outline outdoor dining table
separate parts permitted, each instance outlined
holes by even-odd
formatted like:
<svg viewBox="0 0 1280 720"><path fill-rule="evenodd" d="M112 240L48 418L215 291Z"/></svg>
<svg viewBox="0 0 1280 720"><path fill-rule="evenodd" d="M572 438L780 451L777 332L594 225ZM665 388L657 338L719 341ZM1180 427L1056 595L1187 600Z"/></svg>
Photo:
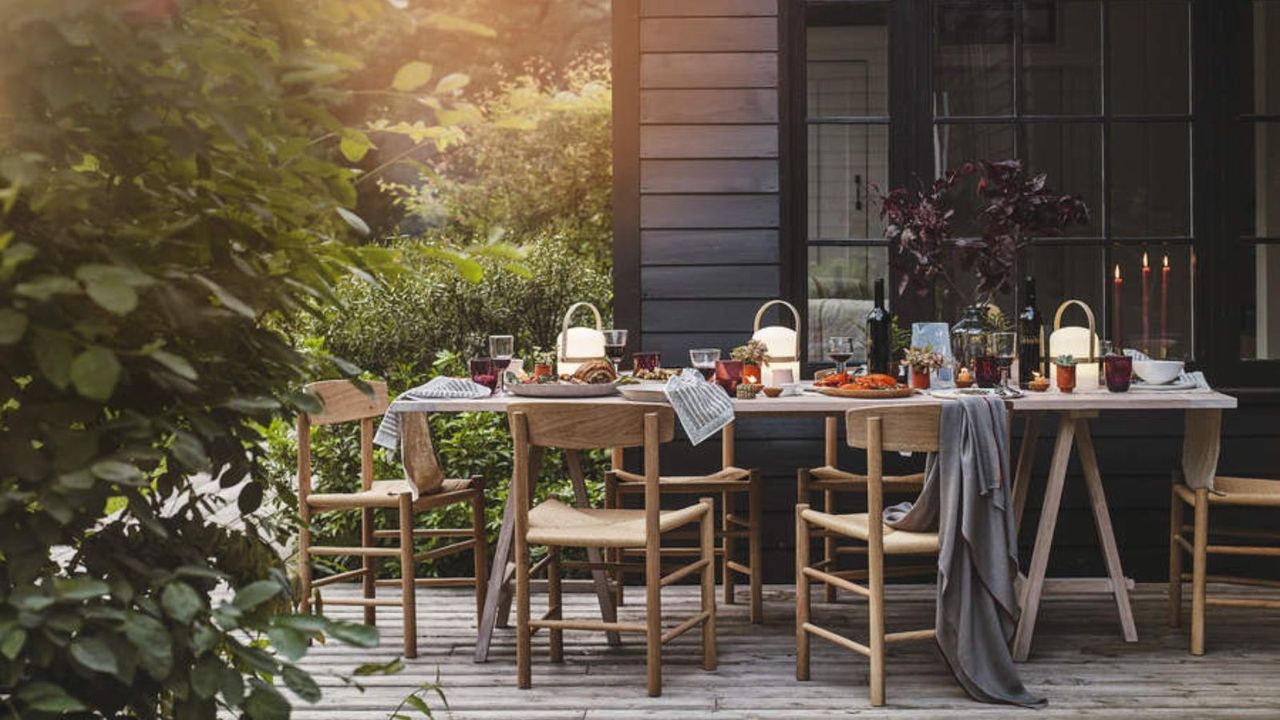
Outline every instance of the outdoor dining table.
<svg viewBox="0 0 1280 720"><path fill-rule="evenodd" d="M1024 418L1024 434L1015 466L1013 492L1016 516L1020 525L1030 483L1037 437L1046 417L1058 419L1056 437L1033 552L1026 574L1020 578L1021 613L1013 647L1014 659L1022 661L1028 657L1041 600L1046 588L1046 573L1072 449L1080 460L1108 577L1100 580L1070 580L1072 590L1079 592L1100 591L1114 595L1124 640L1135 643L1138 638L1128 591L1129 587L1121 565L1089 424L1103 412L1153 412L1232 409L1237 406L1236 398L1211 390L1159 391L1115 393L1095 391L1029 393L1012 401L1014 415ZM508 499L491 569L489 590L479 624L474 661L486 662L494 630L509 606L508 568L513 548L514 507ZM837 398L806 392L797 396L733 401L737 417L838 417L851 409L885 403L890 401ZM399 412L453 413L460 412L504 412L517 403L568 402L603 404L632 402L620 396L567 400L538 399L496 394L487 398L396 401L391 410ZM577 504L584 507L589 499L578 453L566 450L566 460ZM591 571L604 621L615 621L616 611L603 569ZM898 402L945 402L928 395L918 395ZM537 477L541 456L531 458L532 476ZM589 553L588 562L600 563L599 551ZM619 641L615 634L608 639L612 645Z"/></svg>

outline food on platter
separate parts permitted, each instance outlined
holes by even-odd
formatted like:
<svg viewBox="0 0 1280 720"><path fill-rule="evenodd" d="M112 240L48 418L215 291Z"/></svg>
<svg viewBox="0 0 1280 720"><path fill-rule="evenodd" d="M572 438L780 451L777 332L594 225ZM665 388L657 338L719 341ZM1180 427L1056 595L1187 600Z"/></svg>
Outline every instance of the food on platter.
<svg viewBox="0 0 1280 720"><path fill-rule="evenodd" d="M841 386L844 389L886 389L895 388L899 386L897 379L892 376L885 374L868 374L853 378L851 382Z"/></svg>
<svg viewBox="0 0 1280 720"><path fill-rule="evenodd" d="M818 387L838 387L842 385L847 384L852 381L852 375L847 372L839 372L825 375L817 378L814 384Z"/></svg>
<svg viewBox="0 0 1280 720"><path fill-rule="evenodd" d="M600 359L585 362L571 375L520 376L520 383L526 385L566 384L573 385L598 385L611 384L617 381L618 377L610 361Z"/></svg>
<svg viewBox="0 0 1280 720"><path fill-rule="evenodd" d="M680 370L664 368L657 368L655 369L641 369L634 371L631 377L636 380L645 381L656 381L665 382L680 374Z"/></svg>

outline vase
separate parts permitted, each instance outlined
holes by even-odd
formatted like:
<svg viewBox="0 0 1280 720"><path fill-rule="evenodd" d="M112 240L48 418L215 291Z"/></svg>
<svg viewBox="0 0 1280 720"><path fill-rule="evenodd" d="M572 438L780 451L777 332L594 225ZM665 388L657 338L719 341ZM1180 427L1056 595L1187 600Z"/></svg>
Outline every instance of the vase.
<svg viewBox="0 0 1280 720"><path fill-rule="evenodd" d="M910 370L910 385L913 389L924 390L929 389L930 385L930 374L927 369L922 371L914 368Z"/></svg>
<svg viewBox="0 0 1280 720"><path fill-rule="evenodd" d="M1059 391L1066 393L1072 392L1076 385L1076 366L1072 365L1056 365L1056 380Z"/></svg>
<svg viewBox="0 0 1280 720"><path fill-rule="evenodd" d="M973 370L976 359L988 355L989 335L984 317L986 305L974 305L965 307L961 319L952 327L950 335L953 357L958 367Z"/></svg>

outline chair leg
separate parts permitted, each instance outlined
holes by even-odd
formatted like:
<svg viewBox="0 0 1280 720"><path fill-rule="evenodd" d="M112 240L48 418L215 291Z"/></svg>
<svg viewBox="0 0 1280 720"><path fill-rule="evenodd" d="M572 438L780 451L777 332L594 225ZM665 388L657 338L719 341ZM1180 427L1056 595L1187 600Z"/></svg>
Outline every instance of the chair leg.
<svg viewBox="0 0 1280 720"><path fill-rule="evenodd" d="M808 632L803 628L810 618L810 583L803 571L810 563L810 539L806 522L801 514L810 507L807 503L801 503L796 506L796 617L795 621L796 641L796 680L805 682L810 676L810 652Z"/></svg>
<svg viewBox="0 0 1280 720"><path fill-rule="evenodd" d="M656 697L661 695L662 676L661 587L661 565L660 538L656 532L647 537L645 558L646 624L647 676L647 687L649 696Z"/></svg>
<svg viewBox="0 0 1280 720"><path fill-rule="evenodd" d="M758 471L753 470L750 475L748 496L749 508L749 549L751 574L749 578L750 596L749 620L757 625L763 622L762 603L763 553L762 542L763 510L763 485Z"/></svg>
<svg viewBox="0 0 1280 720"><path fill-rule="evenodd" d="M624 604L624 595L625 573L619 565L625 560L625 556L621 548L611 548L606 550L605 556L607 561L616 565L610 571L615 587L615 606L621 608ZM604 500L606 509L621 508L621 498L618 488L618 482L612 474L605 474L605 495Z"/></svg>
<svg viewBox="0 0 1280 720"><path fill-rule="evenodd" d="M412 498L409 493L399 495L399 537L401 556L401 584L404 633L404 657L409 658L417 658L416 617L416 595Z"/></svg>
<svg viewBox="0 0 1280 720"><path fill-rule="evenodd" d="M872 546L868 548L869 632L870 663L871 667L870 680L871 706L883 706L885 702L885 644L883 548L879 546Z"/></svg>
<svg viewBox="0 0 1280 720"><path fill-rule="evenodd" d="M1194 519L1192 624L1191 637L1191 654L1197 656L1205 654L1205 624L1207 557L1208 517L1208 491L1204 489L1197 489L1195 495Z"/></svg>
<svg viewBox="0 0 1280 720"><path fill-rule="evenodd" d="M473 485L476 489L476 494L472 501L472 530L474 543L473 550L475 589L475 597L477 612L477 624L480 620L488 591L488 543L485 512L485 491L483 478L473 478Z"/></svg>
<svg viewBox="0 0 1280 720"><path fill-rule="evenodd" d="M730 605L735 603L734 574L730 568L729 563L733 561L736 543L730 535L734 527L730 521L733 506L731 493L726 492L721 494L721 504L722 554L721 561L722 569L721 573L723 586L723 604Z"/></svg>
<svg viewBox="0 0 1280 720"><path fill-rule="evenodd" d="M1171 498L1169 552L1168 601L1168 623L1170 627L1177 628L1181 623L1182 590L1183 550L1178 541L1182 534L1183 514L1183 502L1176 492L1171 492ZM1174 483L1176 487L1177 481L1175 476Z"/></svg>
<svg viewBox="0 0 1280 720"><path fill-rule="evenodd" d="M376 559L366 554L361 561L363 573L362 578L362 590L364 599L372 599L376 597L376 576L377 570ZM365 548L373 547L376 543L373 534L375 528L374 517L374 509L364 507L361 511L361 546ZM363 622L367 625L376 625L376 606L368 605L363 608ZM401 537L403 541L403 532Z"/></svg>
<svg viewBox="0 0 1280 720"><path fill-rule="evenodd" d="M547 592L548 614L550 619L562 619L561 564L561 549L556 546L548 547L549 559L547 566ZM551 663L563 663L563 629L549 629L549 652Z"/></svg>
<svg viewBox="0 0 1280 720"><path fill-rule="evenodd" d="M701 610L708 615L702 624L703 670L716 670L718 662L718 655L716 641L716 614L715 577L714 498L704 497L699 500L705 508L705 512L700 522L701 538L701 557L706 563L701 572Z"/></svg>
<svg viewBox="0 0 1280 720"><path fill-rule="evenodd" d="M298 552L298 570L300 586L300 595L298 605L300 614L310 614L311 610L312 580L312 573L310 555L311 540L310 517L309 511L304 506L300 512Z"/></svg>
<svg viewBox="0 0 1280 720"><path fill-rule="evenodd" d="M516 533L514 561L516 566L515 585L517 682L519 688L526 689L531 688L530 589L528 543L521 533Z"/></svg>
<svg viewBox="0 0 1280 720"><path fill-rule="evenodd" d="M824 533L823 544L823 557L824 563L823 567L825 572L835 572L837 568L837 560L836 539L828 533ZM827 489L823 494L823 512L835 514L836 510L835 506L836 496L835 492ZM834 604L837 600L837 589L832 585L824 583L824 602Z"/></svg>

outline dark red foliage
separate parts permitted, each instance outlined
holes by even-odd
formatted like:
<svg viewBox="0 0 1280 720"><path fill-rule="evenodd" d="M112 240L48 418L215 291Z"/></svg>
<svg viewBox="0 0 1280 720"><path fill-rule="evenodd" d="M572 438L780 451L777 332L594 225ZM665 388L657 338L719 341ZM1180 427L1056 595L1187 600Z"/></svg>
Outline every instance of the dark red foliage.
<svg viewBox="0 0 1280 720"><path fill-rule="evenodd" d="M886 221L885 236L895 247L893 262L901 270L900 295L913 285L919 294L927 294L939 278L948 283L953 290L960 291L951 274L957 267L978 277L977 292L983 298L1010 290L1018 255L1033 237L1060 236L1067 227L1088 222L1090 213L1080 197L1056 193L1048 187L1046 174L1029 175L1020 160L970 162L950 171L923 190L896 189L881 198L881 218ZM982 233L978 237L955 239L950 232L955 211L948 207L948 194L964 177L978 174L977 195Z"/></svg>

